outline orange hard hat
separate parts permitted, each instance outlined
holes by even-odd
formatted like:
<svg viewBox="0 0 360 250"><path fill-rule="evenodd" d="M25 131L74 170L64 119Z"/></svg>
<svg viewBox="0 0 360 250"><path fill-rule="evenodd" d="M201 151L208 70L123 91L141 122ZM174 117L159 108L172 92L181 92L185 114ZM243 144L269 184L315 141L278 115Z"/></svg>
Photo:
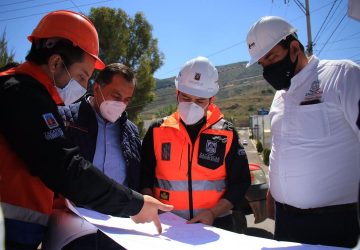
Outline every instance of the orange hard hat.
<svg viewBox="0 0 360 250"><path fill-rule="evenodd" d="M28 40L32 43L34 39L45 38L58 37L67 39L73 42L73 45L79 47L94 58L96 59L95 66L96 69L103 69L105 65L98 56L99 52L99 41L97 32L93 24L86 16L76 12L65 10L60 10L51 12L45 16L41 20L30 36L28 36Z"/></svg>

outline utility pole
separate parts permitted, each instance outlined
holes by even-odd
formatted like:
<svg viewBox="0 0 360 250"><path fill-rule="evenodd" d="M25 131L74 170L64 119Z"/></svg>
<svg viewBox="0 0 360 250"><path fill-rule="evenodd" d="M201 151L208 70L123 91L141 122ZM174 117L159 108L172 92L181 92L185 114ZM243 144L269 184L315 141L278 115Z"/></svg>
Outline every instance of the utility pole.
<svg viewBox="0 0 360 250"><path fill-rule="evenodd" d="M307 54L308 56L312 56L313 54L313 46L312 39L311 26L310 15L310 11L309 0L305 0L305 6L306 8L305 12L307 25L307 33L308 39Z"/></svg>
<svg viewBox="0 0 360 250"><path fill-rule="evenodd" d="M298 6L305 15L306 17L307 28L307 32L308 42L306 51L307 55L307 56L311 56L313 53L313 46L311 30L310 11L310 9L309 0L305 0L305 6L299 1L301 0L294 0L295 4L298 5Z"/></svg>

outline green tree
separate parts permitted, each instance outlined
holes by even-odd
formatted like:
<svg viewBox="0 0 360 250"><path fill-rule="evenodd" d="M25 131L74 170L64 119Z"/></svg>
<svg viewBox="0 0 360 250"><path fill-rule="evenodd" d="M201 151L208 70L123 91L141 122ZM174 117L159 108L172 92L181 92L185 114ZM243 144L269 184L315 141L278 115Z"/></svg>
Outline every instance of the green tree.
<svg viewBox="0 0 360 250"><path fill-rule="evenodd" d="M171 115L172 113L176 111L177 107L177 105L175 104L171 104L167 106L165 106L165 107L158 110L156 114L157 117L163 117Z"/></svg>
<svg viewBox="0 0 360 250"><path fill-rule="evenodd" d="M2 67L9 63L14 61L14 56L15 56L13 52L8 52L6 36L6 32L4 31L0 40L0 67Z"/></svg>
<svg viewBox="0 0 360 250"><path fill-rule="evenodd" d="M139 118L139 114L145 105L154 99L154 91L156 83L153 73L163 64L163 54L159 51L157 39L153 38L152 33L152 27L146 19L143 13L137 12L133 18L129 16L121 9L115 9L104 7L99 8L92 8L89 17L94 24L99 34L100 52L101 59L107 64L117 62L122 63L130 67L136 72L137 82L136 90L134 96L128 109L129 113L129 118L135 122L141 130L142 123Z"/></svg>

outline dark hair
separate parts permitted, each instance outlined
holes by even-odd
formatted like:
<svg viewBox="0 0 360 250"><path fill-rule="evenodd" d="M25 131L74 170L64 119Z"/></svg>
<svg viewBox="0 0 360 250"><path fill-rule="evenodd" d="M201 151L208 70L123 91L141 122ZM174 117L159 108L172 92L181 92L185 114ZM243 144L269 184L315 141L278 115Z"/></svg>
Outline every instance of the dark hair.
<svg viewBox="0 0 360 250"><path fill-rule="evenodd" d="M69 40L61 38L47 38L43 39L38 39L33 41L31 48L27 56L26 55L26 60L34 63L40 65L47 64L50 57L55 54L59 54L62 58L66 67L70 66L76 62L82 62L84 58L84 51L80 47L76 46Z"/></svg>
<svg viewBox="0 0 360 250"><path fill-rule="evenodd" d="M135 86L136 82L135 75L133 71L128 67L123 64L119 63L114 63L107 65L103 70L99 72L95 80L95 82L99 84L102 87L111 83L113 76L117 74L122 76L123 78L129 82L132 82Z"/></svg>
<svg viewBox="0 0 360 250"><path fill-rule="evenodd" d="M300 48L303 53L305 53L305 51L304 47L300 41L298 40L297 35L298 34L295 33L288 35L285 39L281 40L278 44L282 46L283 48L288 49L289 47L291 42L293 41L297 41L299 44Z"/></svg>

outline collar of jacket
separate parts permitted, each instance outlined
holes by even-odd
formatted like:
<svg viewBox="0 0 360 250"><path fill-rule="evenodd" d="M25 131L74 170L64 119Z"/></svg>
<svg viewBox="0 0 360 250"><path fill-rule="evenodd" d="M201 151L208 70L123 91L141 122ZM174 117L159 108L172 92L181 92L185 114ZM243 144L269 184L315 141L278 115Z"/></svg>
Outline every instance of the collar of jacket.
<svg viewBox="0 0 360 250"><path fill-rule="evenodd" d="M16 67L0 73L0 76L12 75L21 74L28 75L36 80L43 85L51 96L54 101L57 105L63 105L63 102L56 89L52 81L49 77L42 69L39 65L34 64L30 62L26 62Z"/></svg>

